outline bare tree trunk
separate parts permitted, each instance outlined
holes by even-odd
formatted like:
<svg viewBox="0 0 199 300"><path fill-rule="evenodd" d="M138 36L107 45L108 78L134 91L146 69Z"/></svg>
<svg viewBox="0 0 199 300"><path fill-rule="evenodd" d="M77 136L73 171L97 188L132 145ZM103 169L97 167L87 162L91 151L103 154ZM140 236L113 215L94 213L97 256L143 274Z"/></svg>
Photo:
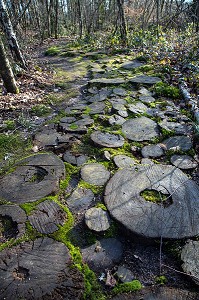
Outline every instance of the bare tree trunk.
<svg viewBox="0 0 199 300"><path fill-rule="evenodd" d="M8 14L7 11L5 4L3 0L0 0L0 20L2 24L8 40L9 46L10 48L12 53L14 52L15 55L17 60L20 62L22 67L25 68L26 68L26 64L22 54L19 47L16 36L14 32L13 27Z"/></svg>
<svg viewBox="0 0 199 300"><path fill-rule="evenodd" d="M8 59L6 53L3 43L0 36L0 63L1 61L0 68L0 74L3 80L5 88L6 88L7 92L14 93L19 93L19 90L16 84L16 83L11 67Z"/></svg>
<svg viewBox="0 0 199 300"><path fill-rule="evenodd" d="M82 19L81 8L80 4L80 0L77 0L77 7L78 15L79 29L79 34L80 40L82 37L83 32Z"/></svg>
<svg viewBox="0 0 199 300"><path fill-rule="evenodd" d="M54 27L55 31L55 37L57 40L58 36L58 19L59 5L58 0L56 0L55 3L55 29Z"/></svg>
<svg viewBox="0 0 199 300"><path fill-rule="evenodd" d="M124 0L117 0L118 10L118 18L120 31L121 39L124 45L128 44L127 43L127 34L126 23L124 13Z"/></svg>

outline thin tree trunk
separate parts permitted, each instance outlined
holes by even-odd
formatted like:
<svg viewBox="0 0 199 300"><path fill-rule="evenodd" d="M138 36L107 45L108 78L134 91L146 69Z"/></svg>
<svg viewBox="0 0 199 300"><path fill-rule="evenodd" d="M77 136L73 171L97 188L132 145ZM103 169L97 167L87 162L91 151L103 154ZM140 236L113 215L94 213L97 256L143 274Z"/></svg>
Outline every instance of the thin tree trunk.
<svg viewBox="0 0 199 300"><path fill-rule="evenodd" d="M78 15L79 29L79 34L80 40L82 37L83 30L82 21L81 8L80 4L80 0L77 0L77 5Z"/></svg>
<svg viewBox="0 0 199 300"><path fill-rule="evenodd" d="M5 88L6 88L7 92L13 93L17 94L19 91L18 87L17 87L15 79L8 59L6 53L3 43L0 36L0 63L1 61L0 68L0 74L3 80Z"/></svg>
<svg viewBox="0 0 199 300"><path fill-rule="evenodd" d="M9 46L11 50L11 52L15 54L17 60L20 62L22 67L25 68L26 68L26 64L22 54L19 47L16 36L14 32L13 27L8 14L7 11L5 4L3 0L0 0L0 20L2 24L8 40Z"/></svg>
<svg viewBox="0 0 199 300"><path fill-rule="evenodd" d="M127 34L126 23L124 13L124 9L123 4L124 6L124 0L117 0L118 10L118 14L119 24L121 39L124 45L128 44L127 43Z"/></svg>
<svg viewBox="0 0 199 300"><path fill-rule="evenodd" d="M58 19L59 5L58 0L56 0L55 3L55 37L57 40L58 36Z"/></svg>

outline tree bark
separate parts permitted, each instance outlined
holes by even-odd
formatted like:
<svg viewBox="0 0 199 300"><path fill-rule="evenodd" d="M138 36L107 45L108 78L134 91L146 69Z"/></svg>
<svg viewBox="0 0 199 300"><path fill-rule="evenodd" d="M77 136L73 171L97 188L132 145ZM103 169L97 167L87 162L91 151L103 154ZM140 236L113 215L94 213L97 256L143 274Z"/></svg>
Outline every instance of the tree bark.
<svg viewBox="0 0 199 300"><path fill-rule="evenodd" d="M11 50L11 52L15 54L16 58L21 64L22 68L26 68L26 64L22 54L19 47L16 36L14 32L13 27L8 14L5 4L3 0L0 0L0 21L2 24L8 40L9 46Z"/></svg>
<svg viewBox="0 0 199 300"><path fill-rule="evenodd" d="M127 43L127 34L126 23L124 13L124 0L117 0L118 12L118 17L120 32L121 39L124 45L128 44Z"/></svg>
<svg viewBox="0 0 199 300"><path fill-rule="evenodd" d="M5 88L6 88L7 92L13 93L17 94L19 91L18 87L17 87L15 79L8 59L6 53L3 43L0 36L0 63L1 61L0 68L0 74L3 80Z"/></svg>

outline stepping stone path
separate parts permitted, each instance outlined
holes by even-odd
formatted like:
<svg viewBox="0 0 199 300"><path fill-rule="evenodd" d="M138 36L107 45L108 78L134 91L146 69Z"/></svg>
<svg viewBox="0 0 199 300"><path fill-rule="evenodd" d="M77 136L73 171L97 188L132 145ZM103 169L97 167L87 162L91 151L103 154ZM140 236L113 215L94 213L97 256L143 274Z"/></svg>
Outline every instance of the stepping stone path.
<svg viewBox="0 0 199 300"><path fill-rule="evenodd" d="M50 238L45 237L37 239L33 242L33 241L23 243L10 249L6 249L0 252L0 280L1 284L0 289L0 299L4 299L15 300L16 298L23 299L40 299L44 298L59 299L81 299L83 288L83 276L76 268L72 267L72 260L69 251L65 245Z"/></svg>
<svg viewBox="0 0 199 300"><path fill-rule="evenodd" d="M106 231L110 226L110 220L107 212L100 208L94 207L86 211L85 216L85 222L89 229L90 229L97 232Z"/></svg>
<svg viewBox="0 0 199 300"><path fill-rule="evenodd" d="M108 183L105 190L105 203L111 215L118 221L124 225L126 229L143 236L156 238L160 237L167 238L175 238L177 239L191 236L195 236L199 234L199 223L197 223L199 207L199 187L195 182L190 180L183 172L171 166L163 165L154 165L147 167L141 167L136 170L132 169L122 169L115 173ZM165 193L172 197L172 203L166 206L147 201L140 195L143 191L152 189Z"/></svg>
<svg viewBox="0 0 199 300"><path fill-rule="evenodd" d="M81 169L81 178L85 181L91 184L93 184L99 186L103 185L107 182L110 177L110 173L102 164L96 163L91 163L93 164L88 164L84 165Z"/></svg>
<svg viewBox="0 0 199 300"><path fill-rule="evenodd" d="M141 118L136 118L127 120L122 126L122 131L129 140L134 141L148 141L152 139L153 138L158 137L159 133L158 127L157 123L150 119L146 117L139 117Z"/></svg>
<svg viewBox="0 0 199 300"><path fill-rule="evenodd" d="M48 200L47 200L43 202L39 204L38 204L36 208L30 216L28 216L30 223L37 231L42 233L45 234L49 234L54 232L58 230L59 229L58 225L63 225L66 220L67 220L66 213L60 207L58 204L52 201Z"/></svg>
<svg viewBox="0 0 199 300"><path fill-rule="evenodd" d="M4 176L0 183L0 199L8 201L19 204L27 202L32 202L43 198L50 195L57 193L59 189L59 184L60 180L65 178L65 167L63 161L55 155L51 154L37 154L24 159L19 162L16 166L16 170L9 174Z"/></svg>
<svg viewBox="0 0 199 300"><path fill-rule="evenodd" d="M191 170L197 167L198 158L196 153L194 158L185 155L172 155L170 161L174 166L168 164L168 154L179 151L197 150L196 142L193 137L192 126L188 117L182 115L179 106L166 98L163 100L155 95L152 86L162 80L157 77L140 74L130 78L129 74L136 73L135 69L145 65L136 59L124 62L124 56L101 57L102 52L85 53L81 52L84 63L88 62L93 78L76 79L72 84L81 91L78 96L62 102L52 117L60 110L66 113L57 124L42 125L47 119L40 120L41 128L33 137L33 151L46 150L57 154L44 153L32 155L16 163L12 172L0 177L0 241L10 243L13 239L29 237L29 225L33 227L36 240L23 242L17 241L17 246L6 247L0 254L0 299L83 299L86 275L77 270L66 246L61 242L54 240L66 236L72 242L67 232L69 226L71 237L77 238L76 244L81 250L83 261L99 276L99 280L111 280L115 283L139 279L144 286L151 286L142 291L114 297L111 299L183 299L189 296L196 300L194 293L161 287L154 287L155 277L159 272L160 249L155 246L146 248L148 238L158 238L167 239L191 238L199 235L198 213L199 209L199 186L181 170L188 170L189 175L197 179L198 170ZM190 273L198 285L198 241L188 241L182 252L183 267L186 274ZM168 285L179 282L179 286L191 286L178 274L171 271L180 263L171 259L163 246L162 251L162 261L168 266L167 260L171 263L168 271L162 270L168 279ZM113 237L99 240L100 236L108 235L116 230L122 241ZM74 226L70 229L71 221L70 214L65 213L69 209L74 217ZM161 141L166 131L176 135ZM97 239L96 243L90 246L89 237ZM59 58L66 68L67 58ZM109 166L107 169L102 163L104 159ZM146 195L157 194L150 200ZM97 203L105 203L105 209ZM73 64L70 60L69 64L73 71ZM45 197L56 195L56 199ZM53 234L53 239L45 235ZM123 236L127 231L129 238ZM68 163L77 167L70 168ZM94 63L90 59L99 59ZM0 165L4 166L6 162L2 161ZM135 239L135 234L141 238Z"/></svg>
<svg viewBox="0 0 199 300"><path fill-rule="evenodd" d="M103 239L90 246L86 248L82 249L82 254L84 262L88 264L91 269L96 272L104 272L106 268L111 268L115 265L119 263L122 257L123 252L123 248L122 244L118 239L112 238L106 238L108 239Z"/></svg>

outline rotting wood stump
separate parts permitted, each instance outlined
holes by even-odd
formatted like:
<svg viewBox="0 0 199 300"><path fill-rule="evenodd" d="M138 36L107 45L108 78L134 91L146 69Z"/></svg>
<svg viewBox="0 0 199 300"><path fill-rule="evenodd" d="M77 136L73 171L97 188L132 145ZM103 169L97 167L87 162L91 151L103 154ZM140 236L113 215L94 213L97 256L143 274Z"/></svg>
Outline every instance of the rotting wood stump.
<svg viewBox="0 0 199 300"><path fill-rule="evenodd" d="M65 245L50 238L44 237L46 238L40 238L34 241L22 243L15 247L3 250L0 254L0 299L14 300L19 299L26 299L30 300L41 299L51 299L55 300L60 299L81 299L84 287L82 274L75 268L72 268L72 260L69 251Z"/></svg>
<svg viewBox="0 0 199 300"><path fill-rule="evenodd" d="M0 182L0 199L13 202L19 204L27 202L31 202L35 201L52 194L56 194L59 189L59 184L60 180L65 178L65 167L63 161L53 154L49 154L44 154L34 155L24 159L17 163L15 171L3 177Z"/></svg>
<svg viewBox="0 0 199 300"><path fill-rule="evenodd" d="M167 238L173 238L177 239L194 236L199 234L199 224L198 220L199 214L199 186L193 181L188 178L181 170L169 165L153 165L146 167L143 166L119 170L109 181L105 190L105 203L111 215L128 229L134 233L147 237L156 238L160 237ZM167 195L167 201L158 203L147 201L140 195L142 191L155 190ZM161 201L161 193L160 198Z"/></svg>

